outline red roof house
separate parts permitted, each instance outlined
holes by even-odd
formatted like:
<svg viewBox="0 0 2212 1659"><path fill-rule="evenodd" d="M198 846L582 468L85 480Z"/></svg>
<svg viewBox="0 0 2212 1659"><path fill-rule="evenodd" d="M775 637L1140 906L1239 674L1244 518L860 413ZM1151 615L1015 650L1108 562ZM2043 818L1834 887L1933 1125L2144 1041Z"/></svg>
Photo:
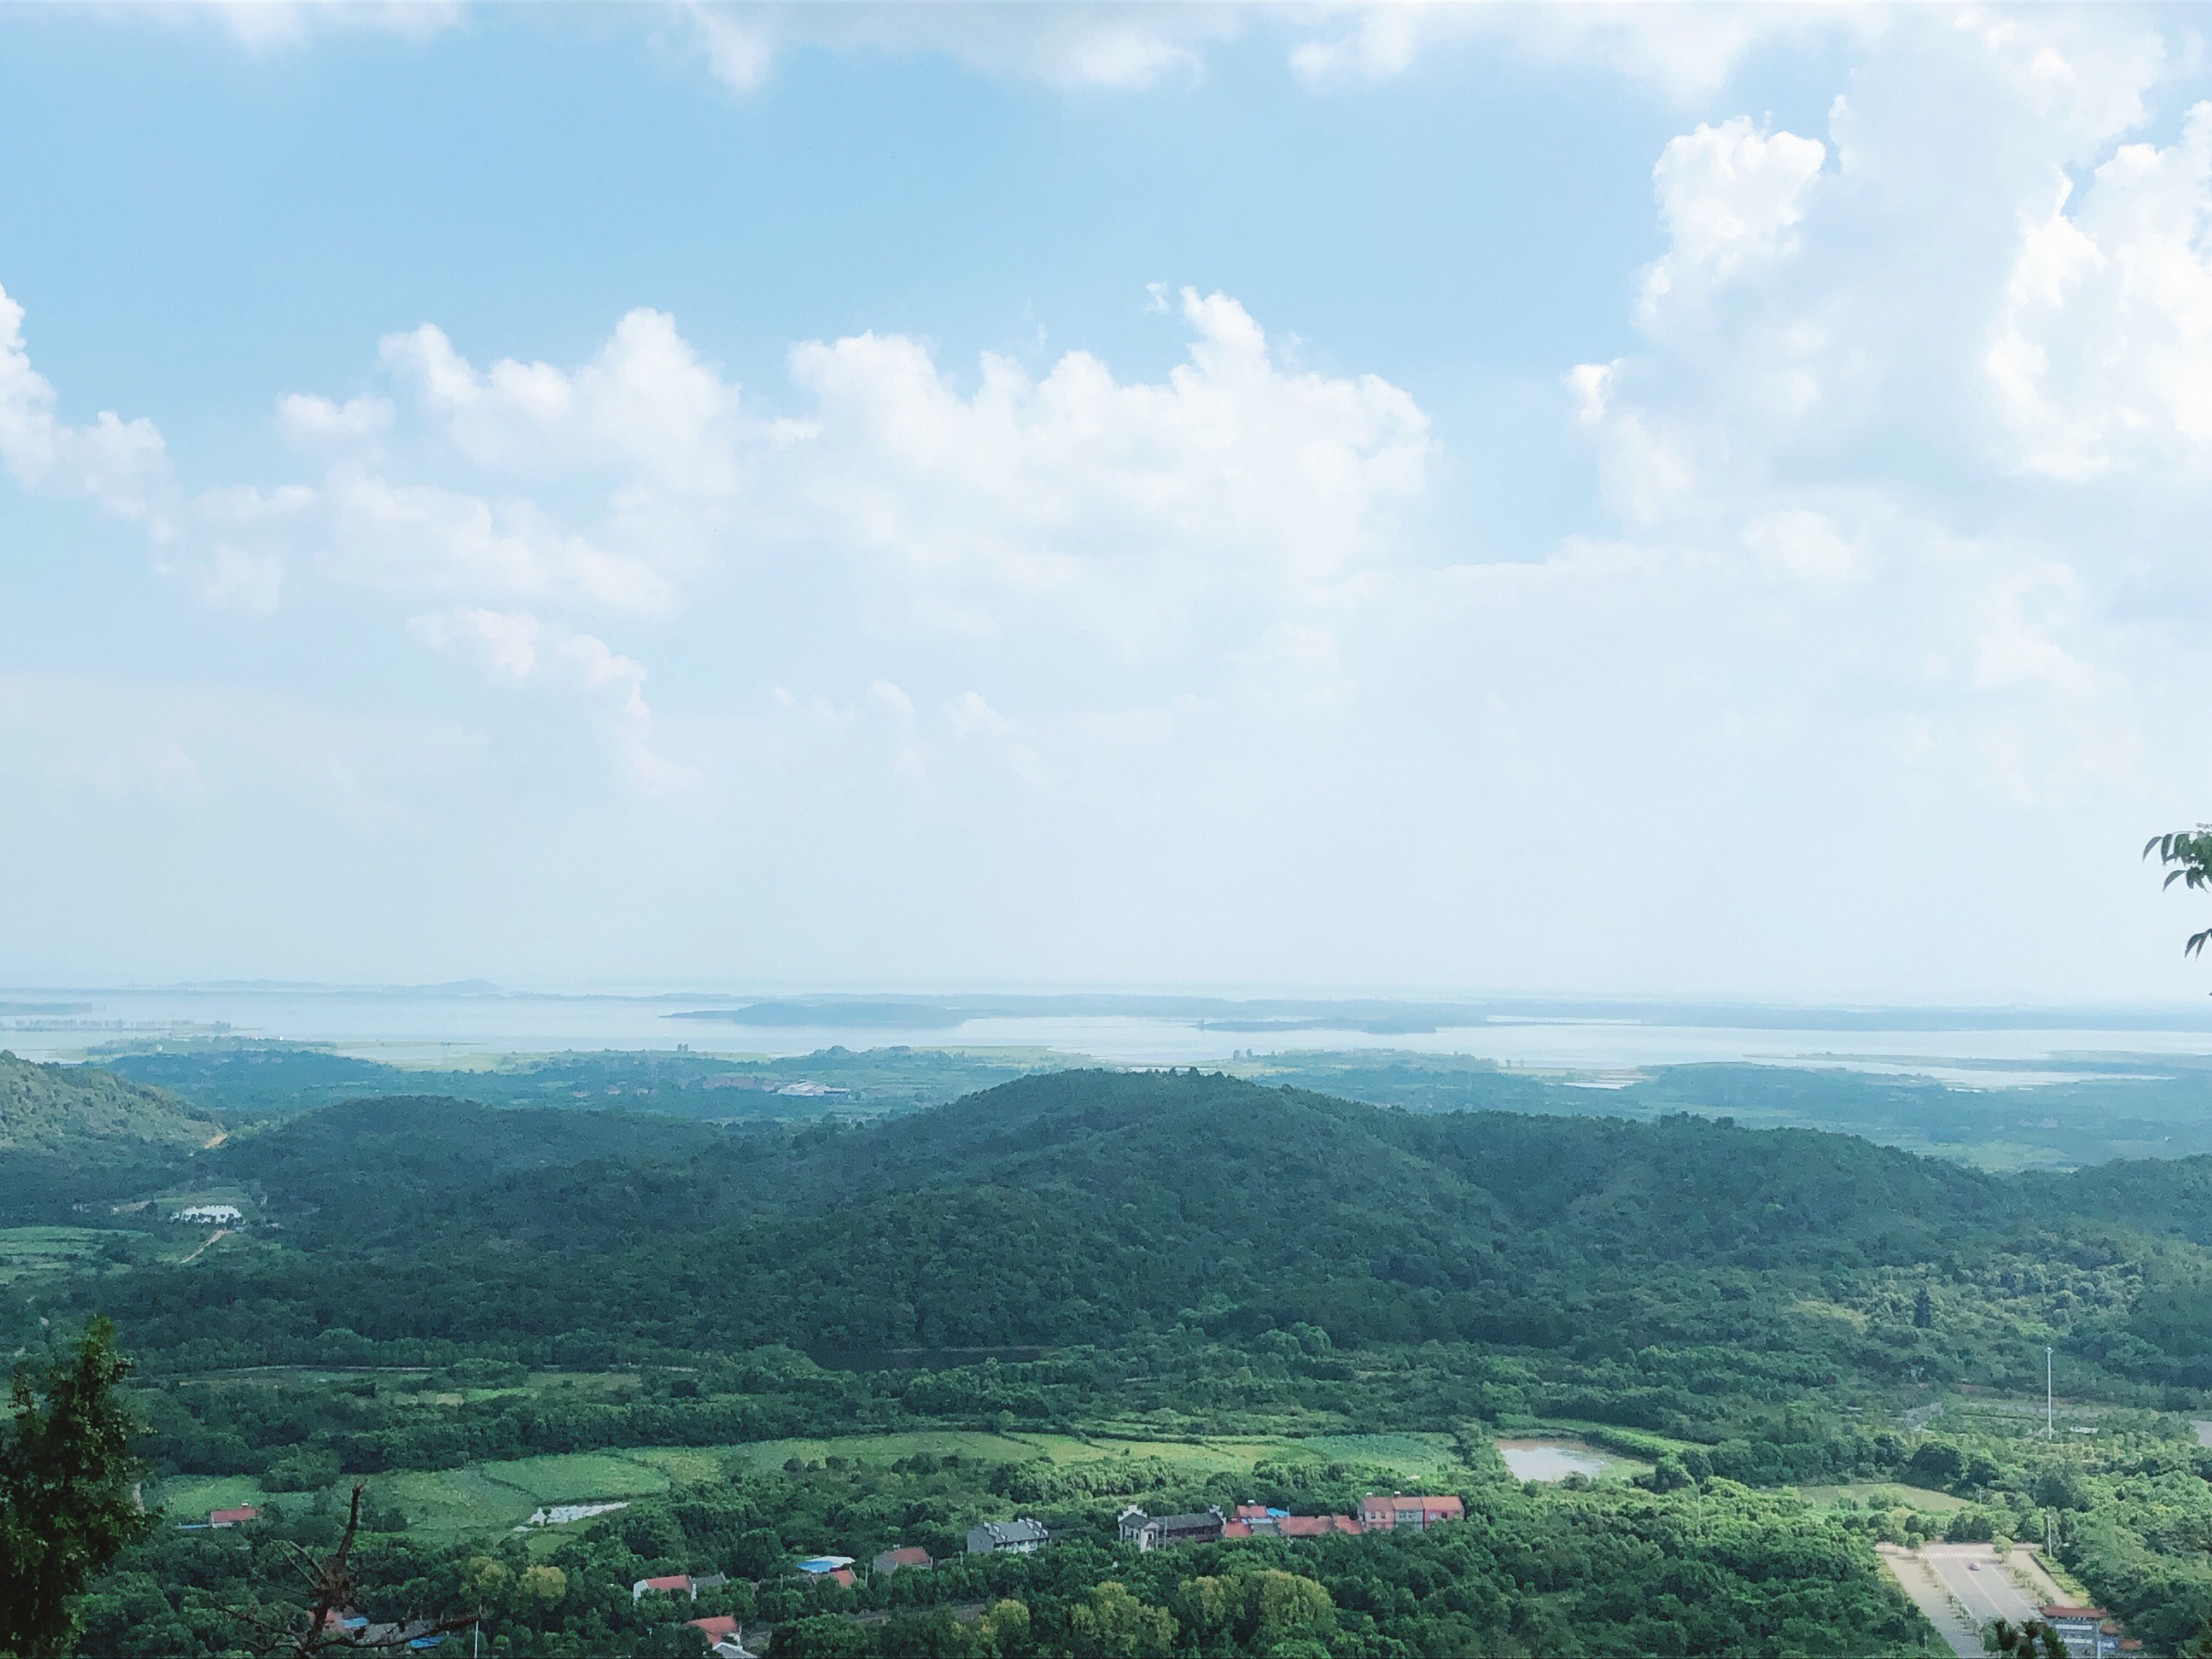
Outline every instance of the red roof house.
<svg viewBox="0 0 2212 1659"><path fill-rule="evenodd" d="M211 1528L230 1527L257 1519L257 1510L251 1504L232 1508L210 1510L207 1523Z"/></svg>
<svg viewBox="0 0 2212 1659"><path fill-rule="evenodd" d="M734 1616L724 1615L689 1620L688 1624L702 1631L711 1643L737 1636L737 1621Z"/></svg>
<svg viewBox="0 0 2212 1659"><path fill-rule="evenodd" d="M1360 1522L1348 1516L1332 1514L1322 1516L1292 1516L1281 1518L1276 1524L1277 1535L1285 1538L1308 1538L1339 1534L1358 1535L1363 1529Z"/></svg>

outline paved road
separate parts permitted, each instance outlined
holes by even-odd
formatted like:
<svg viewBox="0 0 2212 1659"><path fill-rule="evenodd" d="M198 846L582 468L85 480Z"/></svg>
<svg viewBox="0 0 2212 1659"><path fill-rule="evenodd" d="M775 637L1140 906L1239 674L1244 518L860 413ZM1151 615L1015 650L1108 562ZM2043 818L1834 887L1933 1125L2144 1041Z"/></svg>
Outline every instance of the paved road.
<svg viewBox="0 0 2212 1659"><path fill-rule="evenodd" d="M1877 1546L1885 1565L1959 1659L1981 1659L1986 1651L1980 1642L1978 1631L1969 1627L1954 1608L1932 1573L1917 1556L1897 1547L1884 1544Z"/></svg>
<svg viewBox="0 0 2212 1659"><path fill-rule="evenodd" d="M1879 1550L1892 1573L1960 1659L1978 1659L1984 1652L1980 1638L1981 1630L1999 1618L2017 1626L2040 1616L2037 1601L2003 1567L1990 1545L1929 1543L1913 1554L1885 1545ZM2042 1577L2035 1563L2027 1560L2023 1567Z"/></svg>
<svg viewBox="0 0 2212 1659"><path fill-rule="evenodd" d="M1927 1545L1919 1552L1942 1587L1965 1608L1970 1618L1979 1626L2000 1618L2017 1626L2039 1616L2038 1608L1999 1564L1993 1550L1987 1545Z"/></svg>

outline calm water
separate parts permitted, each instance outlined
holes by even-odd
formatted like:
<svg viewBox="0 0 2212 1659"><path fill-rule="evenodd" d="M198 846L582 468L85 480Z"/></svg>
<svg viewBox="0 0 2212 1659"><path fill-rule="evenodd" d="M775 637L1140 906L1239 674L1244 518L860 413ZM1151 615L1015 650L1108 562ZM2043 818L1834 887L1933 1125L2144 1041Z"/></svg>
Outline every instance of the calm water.
<svg viewBox="0 0 2212 1659"><path fill-rule="evenodd" d="M1593 1478L1622 1467L1624 1460L1613 1458L1581 1441L1553 1440L1499 1440L1495 1443L1511 1475L1522 1481L1558 1482L1575 1474Z"/></svg>
<svg viewBox="0 0 2212 1659"><path fill-rule="evenodd" d="M955 1025L747 1027L668 1017L714 999L639 995L302 989L245 986L152 989L0 988L0 1045L28 1058L73 1059L105 1041L212 1033L331 1043L343 1052L393 1061L434 1061L495 1053L690 1047L724 1054L800 1055L839 1044L855 1050L887 1046L1046 1048L1120 1064L1186 1065L1228 1060L1236 1053L1394 1049L1488 1057L1513 1065L1598 1074L1662 1064L1723 1061L1807 1062L1945 1076L1985 1086L2050 1079L2037 1064L2061 1055L2103 1052L2212 1054L2212 1029L2187 1029L2204 1011L2176 1011L2170 1028L2139 1014L2094 1025L2078 1015L2040 1027L2014 1013L1993 1028L1931 1028L1927 1015L1904 1011L1888 1027L1877 1014L1847 1029L1670 1023L1662 1018L1490 1019L1431 1033L1384 1033L1316 1027L1280 1032L1207 1030L1195 1019L1087 1014L979 1018ZM2002 1071L1955 1071L1946 1062L2009 1062Z"/></svg>

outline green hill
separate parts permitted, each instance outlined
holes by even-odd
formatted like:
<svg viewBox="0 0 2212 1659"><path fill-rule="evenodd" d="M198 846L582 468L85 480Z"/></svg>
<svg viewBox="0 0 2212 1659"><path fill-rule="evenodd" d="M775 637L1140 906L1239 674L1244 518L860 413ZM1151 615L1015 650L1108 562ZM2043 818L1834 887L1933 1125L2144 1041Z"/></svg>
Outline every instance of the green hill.
<svg viewBox="0 0 2212 1659"><path fill-rule="evenodd" d="M94 1161L152 1150L182 1151L203 1147L219 1133L219 1127L168 1090L125 1082L95 1068L35 1064L0 1050L0 1154L13 1158L33 1156Z"/></svg>
<svg viewBox="0 0 2212 1659"><path fill-rule="evenodd" d="M107 1303L152 1348L219 1344L235 1363L299 1357L332 1325L373 1343L443 1341L553 1351L701 1351L779 1343L873 1351L1110 1344L1184 1325L1233 1342L1301 1325L1340 1347L1443 1341L1637 1364L1679 1389L1728 1391L1755 1382L1753 1353L1794 1376L1898 1380L1915 1369L1955 1376L2041 1360L2020 1336L2025 1320L2056 1325L2082 1355L2147 1380L2190 1381L2212 1360L2183 1336L2207 1262L2187 1240L2151 1240L2112 1217L2114 1174L2024 1181L1813 1130L1755 1131L1687 1115L1644 1122L1483 1112L1417 1115L1211 1076L1078 1072L1032 1077L944 1107L868 1127L735 1131L610 1115L521 1113L423 1099L348 1103L235 1138L194 1165L264 1193L284 1243L200 1262L187 1298L152 1273L113 1289ZM2081 1264L2023 1281L2006 1263L2019 1252ZM1917 1307L1923 1285L1956 1317Z"/></svg>

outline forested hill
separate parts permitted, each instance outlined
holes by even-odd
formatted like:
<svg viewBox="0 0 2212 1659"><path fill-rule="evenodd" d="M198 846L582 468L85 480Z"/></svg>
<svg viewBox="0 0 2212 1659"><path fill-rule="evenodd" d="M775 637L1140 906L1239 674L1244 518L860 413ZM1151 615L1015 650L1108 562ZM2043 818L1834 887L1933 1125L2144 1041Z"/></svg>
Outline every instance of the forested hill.
<svg viewBox="0 0 2212 1659"><path fill-rule="evenodd" d="M99 1070L29 1062L0 1049L0 1156L54 1155L93 1159L124 1149L201 1147L217 1133L217 1126L165 1090L128 1083Z"/></svg>
<svg viewBox="0 0 2212 1659"><path fill-rule="evenodd" d="M1081 1072L1033 1077L942 1108L870 1127L734 1132L607 1115L506 1113L445 1100L351 1103L236 1137L194 1163L255 1194L281 1230L183 1269L143 1271L100 1293L149 1351L231 1363L303 1357L334 1326L372 1344L432 1341L531 1355L729 1350L777 1342L887 1350L1103 1343L1187 1323L1234 1340L1295 1324L1320 1327L1337 1344L1465 1342L1598 1357L1669 1346L1694 1375L1700 1355L1759 1349L1821 1374L1982 1365L1972 1345L2024 1317L2056 1323L2079 1350L2147 1379L2193 1374L2202 1343L2183 1340L2207 1292L2195 1245L2150 1243L2110 1217L2130 1207L2115 1170L2032 1185L1815 1131L1751 1131L1687 1116L1649 1123L1483 1113L1417 1116L1212 1076ZM2027 1303L2015 1287L1974 1288L2020 1251L2061 1261ZM2154 1253L2163 1299L2132 1325ZM1956 1299L1961 1318L1930 1323L1921 1292ZM2186 1160L2159 1166L2164 1181L2203 1179Z"/></svg>

